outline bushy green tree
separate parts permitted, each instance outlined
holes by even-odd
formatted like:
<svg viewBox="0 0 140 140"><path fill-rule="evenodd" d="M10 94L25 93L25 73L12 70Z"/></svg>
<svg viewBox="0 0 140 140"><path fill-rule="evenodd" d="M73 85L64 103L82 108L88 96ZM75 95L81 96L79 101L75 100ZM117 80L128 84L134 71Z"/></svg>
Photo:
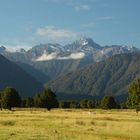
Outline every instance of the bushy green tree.
<svg viewBox="0 0 140 140"><path fill-rule="evenodd" d="M1 99L2 97L1 102L2 108L9 109L10 111L12 107L20 107L21 103L21 98L16 90L17 89L15 89L11 87L6 87L2 92Z"/></svg>
<svg viewBox="0 0 140 140"><path fill-rule="evenodd" d="M41 101L42 107L44 107L48 109L49 110L52 108L57 108L58 106L59 105L57 100L56 97L55 93L51 91L53 90L46 88L43 93L43 95L42 93L40 97Z"/></svg>
<svg viewBox="0 0 140 140"><path fill-rule="evenodd" d="M116 103L115 99L111 96L104 96L102 100L101 101L101 108L104 109L112 109L116 108Z"/></svg>
<svg viewBox="0 0 140 140"><path fill-rule="evenodd" d="M58 101L57 101L55 93L50 89L48 88L46 88L42 94L37 94L34 98L34 103L35 107L46 108L49 110L52 108L57 108L59 105Z"/></svg>
<svg viewBox="0 0 140 140"><path fill-rule="evenodd" d="M137 108L135 107L139 106L140 102L140 78L137 78L136 80L131 83L128 89L129 95L127 102L128 109L129 108Z"/></svg>

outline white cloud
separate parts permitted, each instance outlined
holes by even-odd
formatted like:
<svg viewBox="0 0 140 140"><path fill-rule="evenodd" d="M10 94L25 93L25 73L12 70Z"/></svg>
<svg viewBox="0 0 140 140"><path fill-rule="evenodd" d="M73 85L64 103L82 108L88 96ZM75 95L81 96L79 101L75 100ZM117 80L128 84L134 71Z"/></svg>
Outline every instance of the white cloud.
<svg viewBox="0 0 140 140"><path fill-rule="evenodd" d="M79 6L75 6L74 9L77 11L85 11L90 10L90 6L88 5L77 5Z"/></svg>
<svg viewBox="0 0 140 140"><path fill-rule="evenodd" d="M38 58L32 61L43 61L58 60L67 60L72 59L76 60L77 59L81 59L85 57L85 54L82 52L72 53L69 55L64 57L60 56L57 56L59 55L55 52L48 54L45 50L43 54L41 54L43 55Z"/></svg>
<svg viewBox="0 0 140 140"><path fill-rule="evenodd" d="M45 26L47 27L38 28L36 32L37 35L41 37L44 37L48 39L54 40L58 40L70 38L76 38L79 34L79 33L66 29L61 29L57 28L54 26Z"/></svg>
<svg viewBox="0 0 140 140"><path fill-rule="evenodd" d="M44 51L43 55L36 59L35 61L44 61L56 59L57 55L57 53L56 52L50 53L52 54L48 54L46 53L48 52Z"/></svg>

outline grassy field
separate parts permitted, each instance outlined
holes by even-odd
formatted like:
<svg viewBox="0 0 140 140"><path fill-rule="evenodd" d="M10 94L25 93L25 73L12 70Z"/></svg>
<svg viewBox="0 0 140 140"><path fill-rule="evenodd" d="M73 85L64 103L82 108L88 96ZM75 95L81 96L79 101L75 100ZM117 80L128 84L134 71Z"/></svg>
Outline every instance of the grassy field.
<svg viewBox="0 0 140 140"><path fill-rule="evenodd" d="M50 112L44 109L27 109L29 110L22 109L24 110L8 111L0 111L0 140L140 140L140 115L137 115L134 110L111 110L107 111L101 110L79 110L81 109L73 110L64 110L58 109L50 111Z"/></svg>

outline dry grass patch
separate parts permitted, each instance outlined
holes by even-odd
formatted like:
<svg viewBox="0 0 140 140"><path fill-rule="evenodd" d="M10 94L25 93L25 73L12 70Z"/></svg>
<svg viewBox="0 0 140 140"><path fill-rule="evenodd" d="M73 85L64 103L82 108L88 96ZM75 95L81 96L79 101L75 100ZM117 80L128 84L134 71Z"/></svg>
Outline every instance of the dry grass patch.
<svg viewBox="0 0 140 140"><path fill-rule="evenodd" d="M140 134L139 132L140 128L140 116L136 115L134 110L106 110L108 111L102 110L97 110L67 109L65 110L61 109L57 109L50 111L45 110L47 109L22 109L21 111L19 108L17 112L16 108L14 112L8 111L0 111L0 140L57 140L86 140L84 139L93 140L140 140Z"/></svg>

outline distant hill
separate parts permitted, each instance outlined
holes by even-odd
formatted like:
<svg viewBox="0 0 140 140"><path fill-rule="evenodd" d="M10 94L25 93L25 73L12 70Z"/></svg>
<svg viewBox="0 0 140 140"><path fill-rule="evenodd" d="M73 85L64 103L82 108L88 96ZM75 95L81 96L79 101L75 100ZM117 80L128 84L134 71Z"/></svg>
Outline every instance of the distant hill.
<svg viewBox="0 0 140 140"><path fill-rule="evenodd" d="M11 86L17 89L22 97L24 97L31 96L38 92L42 91L43 87L41 83L39 82L34 78L22 69L17 65L15 63L11 62L5 58L1 55L0 56L0 89L2 89L6 87L7 86Z"/></svg>
<svg viewBox="0 0 140 140"><path fill-rule="evenodd" d="M104 96L105 95L111 95L115 96L119 99L123 100L127 95L127 88L130 83L138 76L140 76L140 53L126 53L128 54L124 54L116 55L105 60L97 63L86 66L81 69L78 70L59 77L55 80L52 81L47 84L49 86L56 92L59 97L63 98L63 95L66 99L66 97L71 96L78 98L77 95L82 96L92 96L100 98Z"/></svg>

